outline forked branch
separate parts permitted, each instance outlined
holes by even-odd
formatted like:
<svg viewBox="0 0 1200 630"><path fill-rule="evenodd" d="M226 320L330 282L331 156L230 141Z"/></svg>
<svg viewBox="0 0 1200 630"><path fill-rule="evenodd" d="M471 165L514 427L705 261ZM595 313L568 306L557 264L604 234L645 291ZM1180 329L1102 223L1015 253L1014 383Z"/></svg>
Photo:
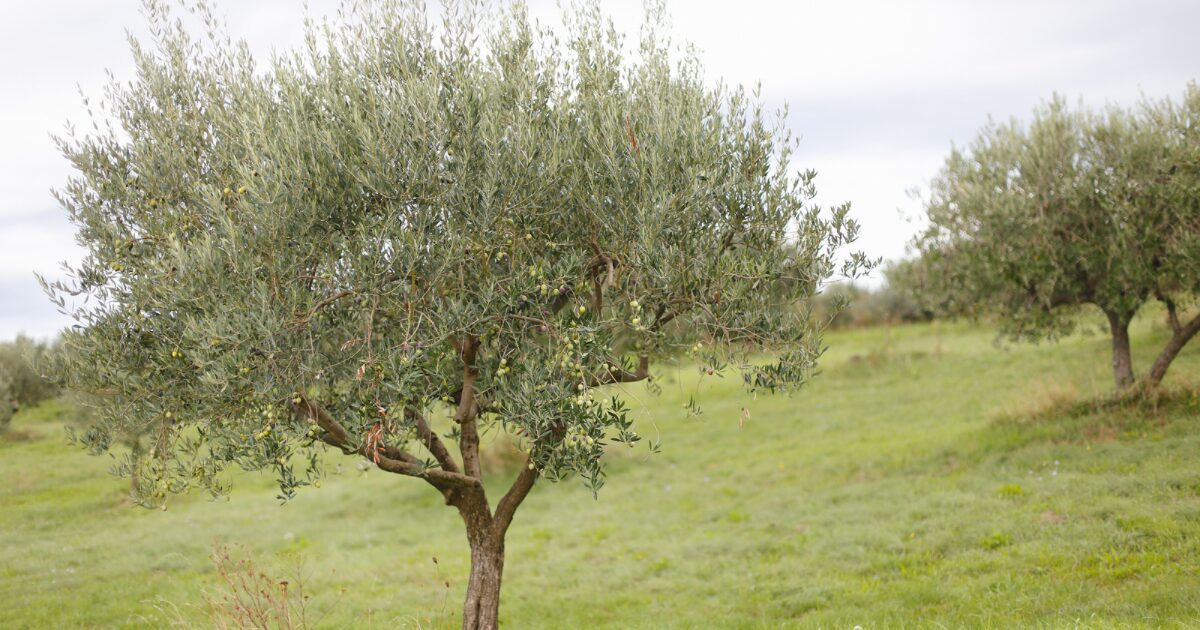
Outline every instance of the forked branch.
<svg viewBox="0 0 1200 630"><path fill-rule="evenodd" d="M317 403L299 395L291 404L292 411L315 422L322 430L321 441L341 449L343 453L360 455L374 462L376 466L385 471L424 479L436 488L444 492L454 488L478 486L479 481L455 471L431 468L410 453L395 447L379 445L368 446L368 442L354 439L348 431Z"/></svg>
<svg viewBox="0 0 1200 630"><path fill-rule="evenodd" d="M475 392L475 383L478 377L478 370L476 366L476 359L479 342L475 337L469 337L461 344L461 355L463 366L463 386L454 420L460 427L460 435L459 446L465 474L478 480L483 479L479 455L479 439L476 418L478 411Z"/></svg>
<svg viewBox="0 0 1200 630"><path fill-rule="evenodd" d="M503 537L513 518L517 509L531 490L536 481L538 474L532 463L532 459L527 457L526 461L511 487L501 499L497 505L494 516L492 526L496 536Z"/></svg>

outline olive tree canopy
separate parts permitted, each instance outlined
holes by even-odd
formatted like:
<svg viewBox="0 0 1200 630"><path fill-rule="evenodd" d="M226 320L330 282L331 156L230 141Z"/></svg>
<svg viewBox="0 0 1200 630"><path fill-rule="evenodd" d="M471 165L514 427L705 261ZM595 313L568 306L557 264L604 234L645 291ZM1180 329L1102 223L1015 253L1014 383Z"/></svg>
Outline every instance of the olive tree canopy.
<svg viewBox="0 0 1200 630"><path fill-rule="evenodd" d="M1200 88L1191 84L1180 101L1146 101L1134 109L1111 107L1098 111L1070 107L1059 97L1036 110L1030 122L990 123L967 148L952 150L925 201L929 224L911 243L919 259L896 267L897 281L915 288L947 313L997 316L1005 333L1018 338L1054 337L1070 330L1081 307L1093 305L1105 313L1112 333L1114 378L1119 388L1135 383L1128 331L1129 322L1144 304L1157 299L1166 309L1172 335L1144 379L1148 385L1158 385L1178 352L1200 329L1200 317L1182 319L1180 309L1200 290Z"/></svg>
<svg viewBox="0 0 1200 630"><path fill-rule="evenodd" d="M141 499L152 504L195 486L224 493L228 466L275 471L285 499L320 475L320 447L331 446L396 474L424 479L463 515L473 556L463 626L495 627L506 529L535 480L577 476L598 490L606 446L640 441L616 384L651 380L654 360L690 352L710 367L739 369L750 391L792 390L808 379L822 350L820 328L802 305L833 273L854 276L871 265L862 255L838 253L857 236L845 206L824 211L812 205L814 173L789 170L794 140L751 94L708 85L696 58L663 38L661 6L649 6L646 28L631 55L594 3L566 11L564 36L533 25L520 4L491 12L472 2L448 3L434 26L420 1L349 3L335 22L310 26L306 48L257 67L244 44L229 41L206 7L199 6L209 36L196 40L155 0L148 4L154 41L132 43L138 76L110 86L102 104L114 124L60 140L77 173L58 193L88 253L70 282L51 285L50 292L79 322L65 337L68 385L99 395L102 419L81 439L100 453L122 434L151 435L152 448L125 469L137 469ZM528 455L511 488L493 505L484 492L478 446L482 431L506 431ZM442 413L452 418L450 433L434 430Z"/></svg>

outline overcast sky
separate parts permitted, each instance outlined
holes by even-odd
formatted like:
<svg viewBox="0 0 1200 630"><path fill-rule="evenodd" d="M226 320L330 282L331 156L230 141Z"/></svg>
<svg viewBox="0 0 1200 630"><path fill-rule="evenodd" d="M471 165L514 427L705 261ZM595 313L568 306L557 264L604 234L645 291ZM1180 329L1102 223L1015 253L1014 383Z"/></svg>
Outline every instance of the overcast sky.
<svg viewBox="0 0 1200 630"><path fill-rule="evenodd" d="M761 80L764 98L772 105L790 104L789 126L803 139L795 167L817 169L821 204L851 201L865 229L860 246L874 256L901 257L919 209L906 192L929 181L952 143L966 143L987 117L1024 116L1054 91L1093 105L1134 102L1141 96L1176 96L1200 71L1200 3L1193 0L1091 1L809 0L676 0L670 4L676 34L698 46L711 77L749 86ZM71 173L49 138L69 120L87 124L76 87L98 96L108 68L121 80L133 76L124 32L143 32L139 0L1 0L0 5L0 340L23 331L43 338L70 323L48 303L33 277L34 270L56 278L60 261L78 259L72 228L48 192ZM293 0L217 0L235 36L246 38L258 57L298 44L302 35L303 2ZM640 0L604 0L604 6L626 32L632 33L641 19ZM556 20L554 1L533 1L533 14L544 20ZM310 14L332 14L338 0L308 0Z"/></svg>

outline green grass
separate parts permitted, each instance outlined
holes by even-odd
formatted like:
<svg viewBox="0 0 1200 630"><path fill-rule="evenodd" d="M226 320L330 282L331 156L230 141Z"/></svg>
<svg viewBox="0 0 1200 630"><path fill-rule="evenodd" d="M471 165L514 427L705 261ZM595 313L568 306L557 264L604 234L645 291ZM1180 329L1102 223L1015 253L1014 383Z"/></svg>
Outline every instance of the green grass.
<svg viewBox="0 0 1200 630"><path fill-rule="evenodd" d="M1107 339L1084 335L1053 344L996 347L990 331L963 325L936 324L834 333L818 379L795 397L746 397L734 378L697 380L691 368L667 374L660 397L630 387L643 435L662 438L663 452L653 457L642 448L611 453L608 482L596 502L577 482L539 485L518 514L509 537L501 622L509 628L686 628L1195 627L1200 625L1200 399L1187 386L1200 364L1197 348L1187 348L1168 377L1176 394L1155 408L1149 403L1090 403L1111 389ZM214 539L239 544L271 570L302 556L313 610L325 612L320 627L454 627L469 561L461 521L425 484L376 471L363 473L346 457L342 472L280 507L269 477L242 476L229 502L184 496L163 512L130 508L123 502L125 483L106 474L109 463L68 446L62 436L65 409L51 405L22 414L13 422L18 435L0 443L0 628L161 626L175 616L204 625L203 591L214 581L209 555ZM1145 319L1136 326L1134 344L1143 370L1166 333ZM704 414L688 419L681 406L698 387ZM743 406L751 415L739 429Z"/></svg>

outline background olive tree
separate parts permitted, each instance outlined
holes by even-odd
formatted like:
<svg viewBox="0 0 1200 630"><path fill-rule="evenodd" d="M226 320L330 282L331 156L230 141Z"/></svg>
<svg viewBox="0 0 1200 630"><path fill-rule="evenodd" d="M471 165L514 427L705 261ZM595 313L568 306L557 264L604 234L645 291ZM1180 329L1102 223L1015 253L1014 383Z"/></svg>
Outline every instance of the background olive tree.
<svg viewBox="0 0 1200 630"><path fill-rule="evenodd" d="M932 321L936 313L920 301L906 285L895 285L889 280L882 284L874 286L860 283L837 283L827 286L810 302L813 316L825 322L829 329L858 328ZM891 278L898 263L891 263L882 270L885 278Z"/></svg>
<svg viewBox="0 0 1200 630"><path fill-rule="evenodd" d="M1132 109L1109 107L1101 111L1069 107L1060 97L1035 110L1030 122L989 123L968 147L952 151L924 200L929 226L911 242L918 259L897 267L888 277L919 292L925 300L948 313L997 316L1004 332L1015 338L1054 337L1070 330L1081 307L1092 304L1106 315L1111 333L1114 379L1120 389L1135 383L1128 328L1133 316L1149 301L1162 302L1173 334L1145 376L1146 385L1157 385L1180 350L1200 329L1200 315L1187 320L1180 311L1200 290L1200 88L1192 83L1179 101L1147 101Z"/></svg>
<svg viewBox="0 0 1200 630"><path fill-rule="evenodd" d="M663 38L661 6L649 5L645 30L631 53L595 3L565 11L561 37L531 23L520 4L489 12L474 2L448 3L435 27L419 1L349 3L334 22L309 27L306 48L257 67L243 44L230 41L204 4L196 11L208 34L197 40L157 1L148 4L153 42L132 44L138 76L110 86L101 105L115 123L60 140L77 173L58 193L89 252L70 280L48 288L81 324L66 334L63 374L70 385L97 396L102 416L81 441L102 453L121 435L151 435L143 455L124 462L146 504L195 487L225 493L228 466L275 471L283 499L319 478L324 445L433 486L464 518L472 561L463 626L496 627L506 530L536 481L578 476L595 492L603 484L602 455L614 443L632 446L640 440L616 384L653 380L654 359L689 354L712 370L737 369L750 391L792 391L810 377L822 350L820 329L799 305L835 272L852 277L871 265L861 254L839 254L857 235L846 206L824 211L812 205L814 172L791 173L792 137L751 95L708 85L695 58ZM494 502L485 493L479 448L484 431L508 433L528 455L508 490Z"/></svg>
<svg viewBox="0 0 1200 630"><path fill-rule="evenodd" d="M58 394L58 389L55 383L39 371L47 366L49 353L55 351L52 344L35 340L24 336L19 336L11 342L0 342L0 432L8 429L13 416L20 408L35 405Z"/></svg>

